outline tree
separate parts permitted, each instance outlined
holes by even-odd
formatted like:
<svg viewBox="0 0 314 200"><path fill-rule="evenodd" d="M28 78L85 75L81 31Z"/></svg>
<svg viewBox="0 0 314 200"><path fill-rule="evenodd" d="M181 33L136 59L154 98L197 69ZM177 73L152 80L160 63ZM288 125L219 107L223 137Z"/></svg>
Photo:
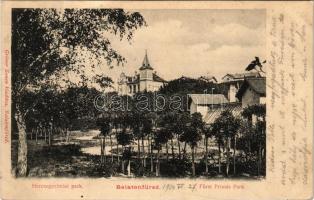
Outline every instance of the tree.
<svg viewBox="0 0 314 200"><path fill-rule="evenodd" d="M117 160L118 164L120 160L119 157L119 149L118 136L120 129L121 123L120 125L121 119L119 115L115 115L114 120L113 118L113 123L115 128L115 132L116 144L116 148Z"/></svg>
<svg viewBox="0 0 314 200"><path fill-rule="evenodd" d="M159 161L160 152L162 149L162 145L166 144L168 141L169 136L169 132L165 129L161 128L156 131L154 135L154 146L156 150L157 148L156 163L156 175L157 177L160 176L160 159Z"/></svg>
<svg viewBox="0 0 314 200"><path fill-rule="evenodd" d="M204 122L202 121L202 117L200 113L193 113L191 117L191 122L190 126L187 127L184 133L184 137L186 140L186 142L190 145L192 153L192 175L195 176L195 147L197 146L198 140L199 142L202 138L201 134L204 126Z"/></svg>
<svg viewBox="0 0 314 200"><path fill-rule="evenodd" d="M118 133L117 138L117 140L118 144L122 145L123 152L122 155L122 173L126 172L125 171L125 166L124 164L125 160L128 160L130 166L130 157L125 155L129 155L128 152L131 149L126 149L125 146L130 145L133 140L133 136L131 134L127 133L125 128L124 127L122 131Z"/></svg>
<svg viewBox="0 0 314 200"><path fill-rule="evenodd" d="M81 75L81 81L86 82L82 65L76 65L87 60L93 61L94 60L98 61L105 60L109 66L113 66L113 60L118 64L122 64L125 60L119 53L112 48L109 39L105 37L104 32L109 32L119 36L121 38L131 39L135 30L145 24L144 18L138 12L130 13L120 9L66 9L61 12L55 9L12 9L12 43L11 47L12 55L12 112L14 116L19 134L17 176L26 176L27 172L27 145L25 117L33 106L27 107L22 107L22 97L25 92L31 88L41 87L43 85L48 85L47 80L54 75L56 79L62 79L64 73L71 71L75 72ZM79 52L90 52L87 57L80 56ZM48 84L55 84L56 81L52 81Z"/></svg>
<svg viewBox="0 0 314 200"><path fill-rule="evenodd" d="M143 119L142 118L140 114L133 109L131 112L131 117L130 121L131 127L133 131L133 135L137 141L137 147L138 145L137 153L137 157L140 162L141 151L140 148L141 131L142 127L142 123L141 123Z"/></svg>
<svg viewBox="0 0 314 200"><path fill-rule="evenodd" d="M264 104L261 104L257 105L252 105L245 108L243 110L241 114L245 119L247 119L252 125L252 118L253 116L257 117L261 117L263 122L264 120L265 122L266 112L266 105Z"/></svg>
<svg viewBox="0 0 314 200"><path fill-rule="evenodd" d="M189 113L182 113L180 118L179 127L178 127L180 131L179 136L179 140L180 142L184 142L183 153L183 157L186 158L186 146L188 138L187 139L187 134L185 134L185 132L190 125L191 123L191 117ZM181 132L182 131L184 132Z"/></svg>
<svg viewBox="0 0 314 200"><path fill-rule="evenodd" d="M144 147L144 139L147 135L149 137L152 131L153 126L152 121L152 119L147 117L149 117L147 114L146 117L143 121L143 128L141 132L142 134L142 144L143 160L143 166L146 167L146 159ZM151 145L149 141L148 140L149 145L148 143L148 149L149 147ZM150 152L149 151L149 149L148 152L149 153L152 153Z"/></svg>
<svg viewBox="0 0 314 200"><path fill-rule="evenodd" d="M23 104L27 107L32 103L34 99L39 99L40 102L29 111L27 116L25 116L26 131L31 132L32 130L40 128L45 134L45 142L52 146L52 140L53 128L60 123L59 119L60 119L60 97L56 91L50 90L41 90L37 92L39 93L29 92L25 93L23 98ZM46 130L42 130L43 127ZM48 134L48 140L47 137L47 132Z"/></svg>
<svg viewBox="0 0 314 200"><path fill-rule="evenodd" d="M250 128L251 133L247 134L248 136L253 135L250 137L246 137L250 139L250 143L254 143L257 148L257 171L258 177L261 173L262 165L266 162L262 155L262 152L265 151L266 141L266 119L265 121L266 115L266 106L265 104L262 104L258 105L252 105L247 107L243 110L242 115L245 118L247 122L247 126L251 127ZM256 120L254 124L253 120L253 116Z"/></svg>
<svg viewBox="0 0 314 200"><path fill-rule="evenodd" d="M227 110L222 112L220 116L216 119L212 125L212 130L215 135L217 138L218 143L220 143L222 138L223 138L225 143L226 149L227 158L226 159L226 172L227 176L229 175L230 161L230 153L231 139L236 137L236 133L240 125L240 121L234 117L230 111ZM234 150L234 161L235 159L235 148Z"/></svg>
<svg viewBox="0 0 314 200"><path fill-rule="evenodd" d="M174 147L173 137L174 139L174 134L176 130L177 117L176 112L172 111L169 111L162 116L160 121L160 125L169 132L169 139L171 142L171 148L172 160L176 159L175 158ZM168 162L168 141L166 144L166 148L167 160Z"/></svg>
<svg viewBox="0 0 314 200"><path fill-rule="evenodd" d="M205 146L205 173L208 174L208 139L213 136L212 129L212 127L210 126L206 127L204 127L203 134L204 132Z"/></svg>
<svg viewBox="0 0 314 200"><path fill-rule="evenodd" d="M153 145L153 129L156 128L157 114L155 112L151 112L146 115L146 118L151 121L150 125L148 132L149 130L149 135L148 133L149 138L149 142L150 156L150 164L151 172L153 172L153 148L154 150Z"/></svg>
<svg viewBox="0 0 314 200"><path fill-rule="evenodd" d="M219 95L220 91L218 85L212 82L208 82L201 79L195 79L186 77L182 77L180 78L169 81L167 85L161 87L160 92L164 94L181 94L185 95L191 93L202 93L209 88L215 88L214 93Z"/></svg>
<svg viewBox="0 0 314 200"><path fill-rule="evenodd" d="M104 164L106 162L105 151L106 136L109 135L110 131L110 125L109 118L99 118L98 121L97 125L100 126L100 134L101 132L100 138L101 154L101 164Z"/></svg>
<svg viewBox="0 0 314 200"><path fill-rule="evenodd" d="M68 88L61 92L60 96L61 96L62 100L60 105L63 119L65 120L64 123L66 135L66 141L69 142L70 134L70 132L73 128L73 126L78 119L89 118L94 118L99 115L100 112L96 109L93 103L93 99L100 94L100 92L93 88L89 88L86 86L79 86L81 87L75 86L76 87L73 86Z"/></svg>
<svg viewBox="0 0 314 200"><path fill-rule="evenodd" d="M262 152L265 152L265 148L266 144L266 122L264 121L258 121L256 124L256 134L258 146L258 162L257 160L258 166L258 171L257 175L260 176L261 174L262 169L262 165L264 165L266 161L265 160L265 153L263 157ZM265 165L264 168L265 170Z"/></svg>
<svg viewBox="0 0 314 200"><path fill-rule="evenodd" d="M173 126L173 131L176 135L178 146L179 159L181 159L181 148L180 141L182 141L181 138L184 133L184 131L187 127L190 122L191 118L189 113L187 112L177 112L175 116L175 120ZM184 150L185 151L185 147ZM185 154L185 152L183 153Z"/></svg>

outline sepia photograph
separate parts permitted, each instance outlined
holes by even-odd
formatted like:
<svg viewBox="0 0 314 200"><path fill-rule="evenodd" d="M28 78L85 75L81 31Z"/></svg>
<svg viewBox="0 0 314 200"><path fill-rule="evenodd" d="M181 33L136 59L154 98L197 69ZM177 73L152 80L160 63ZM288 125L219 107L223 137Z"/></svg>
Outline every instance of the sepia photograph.
<svg viewBox="0 0 314 200"><path fill-rule="evenodd" d="M265 180L266 176L266 73L269 62L266 58L266 9L135 9L31 8L12 8L11 41L11 85L12 89L11 120L11 172L13 177L18 178L24 177L87 178L125 179L130 178L172 178Z"/></svg>

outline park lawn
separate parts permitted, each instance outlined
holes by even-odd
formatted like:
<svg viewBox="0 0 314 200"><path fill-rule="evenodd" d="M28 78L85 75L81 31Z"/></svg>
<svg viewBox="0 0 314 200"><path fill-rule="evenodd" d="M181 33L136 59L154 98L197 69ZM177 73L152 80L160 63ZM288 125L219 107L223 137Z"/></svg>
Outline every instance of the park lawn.
<svg viewBox="0 0 314 200"><path fill-rule="evenodd" d="M94 131L82 132L81 131L71 133L71 139L69 143L61 142L63 139L59 137L54 137L53 145L48 146L42 138L37 141L28 139L28 176L31 177L115 177L125 177L121 170L121 155L120 162L117 162L116 149L116 143L113 139L113 147L112 151L114 155L113 158L114 162L111 162L110 143L108 138L106 142L106 161L105 166L101 166L100 161L100 151L99 140L94 137L99 133ZM160 154L161 172L161 177L191 177L190 167L191 167L190 159L191 155L190 148L187 147L187 159L181 160L171 158L171 148L169 144L169 161L166 160L165 147ZM131 168L132 176L139 177L155 177L154 173L150 171L150 157L146 148L145 152L147 168L142 168L141 163L143 161L137 159L137 143L133 145L133 153L131 161ZM200 143L196 157L196 176L208 178L224 178L225 174L218 175L218 169L217 165L209 166L209 174L204 175L205 165L201 159L204 154L203 147ZM237 170L237 174L230 176L236 178L250 178L254 177L254 172L248 173L250 165L240 163L236 165ZM12 173L14 174L15 167L17 162L17 158L16 151L12 151ZM17 147L17 140L12 140L12 149ZM94 153L91 154L83 151L90 148L94 149ZM175 144L175 155L178 156L177 147ZM222 162L222 172L225 172L225 166ZM119 155L123 150L119 145ZM152 157L156 158L156 149ZM123 164L127 165L127 161ZM215 151L215 148L210 151Z"/></svg>

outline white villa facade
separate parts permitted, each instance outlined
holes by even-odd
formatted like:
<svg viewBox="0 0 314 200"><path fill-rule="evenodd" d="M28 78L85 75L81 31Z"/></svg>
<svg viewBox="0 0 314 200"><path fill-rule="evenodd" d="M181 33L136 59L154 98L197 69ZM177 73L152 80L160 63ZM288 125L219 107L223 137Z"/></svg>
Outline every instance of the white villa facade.
<svg viewBox="0 0 314 200"><path fill-rule="evenodd" d="M121 73L120 77L118 80L118 94L121 95L132 95L138 92L143 92L145 91L150 92L157 91L161 87L168 83L164 79L157 75L157 73L150 64L146 51L142 65L139 69L139 73L136 73L132 76L128 76L124 73Z"/></svg>

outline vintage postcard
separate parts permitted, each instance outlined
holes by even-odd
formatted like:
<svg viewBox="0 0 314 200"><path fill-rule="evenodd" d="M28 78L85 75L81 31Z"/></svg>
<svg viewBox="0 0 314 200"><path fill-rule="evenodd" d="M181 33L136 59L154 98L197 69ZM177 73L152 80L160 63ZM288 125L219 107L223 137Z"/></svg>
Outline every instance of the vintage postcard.
<svg viewBox="0 0 314 200"><path fill-rule="evenodd" d="M1 93L0 199L127 199L254 199L313 199L313 1L243 2L173 1L1 1Z"/></svg>

